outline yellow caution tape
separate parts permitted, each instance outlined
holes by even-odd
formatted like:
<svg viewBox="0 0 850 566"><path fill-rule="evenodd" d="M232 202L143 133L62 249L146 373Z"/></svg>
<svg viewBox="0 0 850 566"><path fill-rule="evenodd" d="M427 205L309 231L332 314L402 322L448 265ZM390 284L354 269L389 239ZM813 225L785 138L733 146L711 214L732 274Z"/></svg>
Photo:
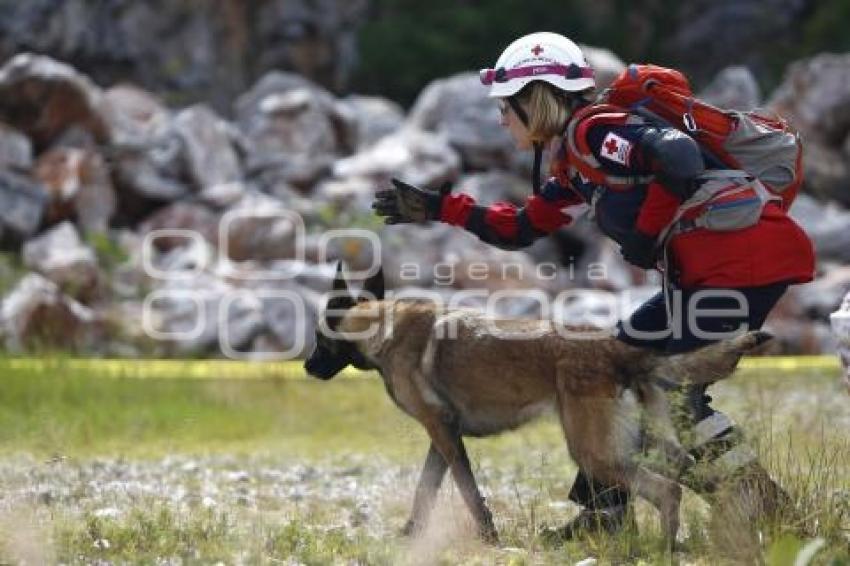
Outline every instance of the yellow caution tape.
<svg viewBox="0 0 850 566"><path fill-rule="evenodd" d="M121 359L8 357L0 359L0 378L9 371L16 371L63 374L68 372L96 377L165 379L170 378L217 379L307 378L302 361L259 362L226 360ZM739 368L747 370L837 370L840 366L837 356L822 355L818 356L793 356L753 357L742 359ZM349 367L341 373L346 376L371 376L374 372L365 372Z"/></svg>
<svg viewBox="0 0 850 566"><path fill-rule="evenodd" d="M210 379L304 378L303 361L265 362L236 361L232 360L186 360L152 359L133 360L125 359L49 358L16 357L0 359L0 376L9 371L17 371L47 373L70 373L95 377L163 379L172 378ZM341 373L348 375L360 375L366 373L352 368L348 368Z"/></svg>
<svg viewBox="0 0 850 566"><path fill-rule="evenodd" d="M760 369L793 370L811 369L834 370L840 369L840 363L837 355L811 355L807 356L777 356L751 357L743 358L739 364L739 368L744 369Z"/></svg>

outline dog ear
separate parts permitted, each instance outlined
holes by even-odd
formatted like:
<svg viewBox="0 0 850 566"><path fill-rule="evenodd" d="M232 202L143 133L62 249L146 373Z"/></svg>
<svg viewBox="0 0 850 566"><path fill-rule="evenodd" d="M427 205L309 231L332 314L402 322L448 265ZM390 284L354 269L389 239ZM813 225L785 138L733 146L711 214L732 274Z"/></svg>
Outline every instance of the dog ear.
<svg viewBox="0 0 850 566"><path fill-rule="evenodd" d="M344 273L342 261L338 261L335 277L333 283L332 289L325 308L325 319L328 326L331 330L336 330L346 311L356 304L355 300L349 289Z"/></svg>
<svg viewBox="0 0 850 566"><path fill-rule="evenodd" d="M334 292L343 291L348 291L349 289L343 270L343 263L341 260L337 262L337 267L332 289Z"/></svg>
<svg viewBox="0 0 850 566"><path fill-rule="evenodd" d="M377 272L366 280L363 290L370 294L370 298L374 297L375 300L383 300L385 293L385 285L382 267L379 267Z"/></svg>

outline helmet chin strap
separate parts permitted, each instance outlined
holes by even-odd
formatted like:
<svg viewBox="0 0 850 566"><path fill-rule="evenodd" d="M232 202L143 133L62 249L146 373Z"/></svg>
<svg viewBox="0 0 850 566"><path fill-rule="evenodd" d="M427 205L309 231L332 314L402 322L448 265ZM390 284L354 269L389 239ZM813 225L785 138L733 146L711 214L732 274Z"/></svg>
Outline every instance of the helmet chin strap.
<svg viewBox="0 0 850 566"><path fill-rule="evenodd" d="M532 184L532 193L535 195L539 194L541 179L541 169L543 146L543 142L533 142L534 154L534 158ZM528 130L529 125L529 120L528 115L515 96L509 96L506 100L514 112Z"/></svg>
<svg viewBox="0 0 850 566"><path fill-rule="evenodd" d="M543 146L543 142L533 142L534 154L532 189L533 194L536 195L540 193L541 175L541 169Z"/></svg>

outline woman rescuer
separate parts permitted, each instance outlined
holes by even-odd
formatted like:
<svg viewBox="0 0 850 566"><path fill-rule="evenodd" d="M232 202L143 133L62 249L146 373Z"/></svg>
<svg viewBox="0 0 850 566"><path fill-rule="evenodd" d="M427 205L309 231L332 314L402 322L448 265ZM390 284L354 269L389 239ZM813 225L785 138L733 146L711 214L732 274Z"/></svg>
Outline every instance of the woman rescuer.
<svg viewBox="0 0 850 566"><path fill-rule="evenodd" d="M482 71L482 82L490 87L489 96L499 101L502 126L508 130L518 150L535 149L534 193L521 208L501 201L485 208L468 195L421 189L393 179L393 188L377 192L373 208L389 224L437 220L464 228L488 243L506 249L519 249L573 221L588 209L602 233L619 243L624 260L645 270L666 264L665 278L673 288L660 291L618 326L618 340L672 354L694 350L743 325L757 330L789 285L811 281L814 271L814 255L810 239L784 211L794 194L762 203L748 228L715 230L692 222L688 229L670 231L671 224L682 225L681 207L704 187L715 170L729 169L706 152L692 136L661 121L646 120L632 109L606 107L605 111L594 112L595 80L579 47L562 35L544 32L527 35L507 46L494 68ZM711 408L704 387L692 386L672 393L678 411L680 435L699 463L683 481L709 499L724 491L734 499L752 502L752 513L774 514L788 498L759 463L728 416ZM614 486L602 485L580 470L569 496L584 509L556 534L569 539L595 529L614 533L625 527L629 494ZM675 292L682 320L689 321L689 308L716 312L672 332L670 302ZM552 151L550 178L540 188L539 177L540 153L545 146ZM702 290L702 300L691 301Z"/></svg>

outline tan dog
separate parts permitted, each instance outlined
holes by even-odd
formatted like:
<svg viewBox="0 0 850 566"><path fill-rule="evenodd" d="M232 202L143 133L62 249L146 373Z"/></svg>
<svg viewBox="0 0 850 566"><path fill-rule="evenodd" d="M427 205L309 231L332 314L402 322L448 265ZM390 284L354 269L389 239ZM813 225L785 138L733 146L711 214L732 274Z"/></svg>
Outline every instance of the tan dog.
<svg viewBox="0 0 850 566"><path fill-rule="evenodd" d="M384 300L382 273L370 278L363 287L370 299L353 297L339 268L324 320L336 337L318 331L316 349L304 365L308 373L321 379L330 379L349 364L362 369L378 369L392 400L425 428L432 440L414 497L412 513L404 531L415 532L423 527L447 468L451 472L484 540L497 541L497 535L490 512L476 484L462 440L462 436L487 436L517 427L553 407L559 415L570 454L583 471L607 484L620 486L645 498L659 510L666 536L673 541L679 526L678 512L681 493L680 484L640 464L641 440L640 409L651 419L654 438L679 470L691 459L679 445L669 417L667 399L653 381L658 378L702 384L730 376L742 354L771 337L765 332L753 332L682 355L660 356L588 330L573 329L576 338L565 338L546 320L492 320L475 311L443 309L424 301Z"/></svg>

